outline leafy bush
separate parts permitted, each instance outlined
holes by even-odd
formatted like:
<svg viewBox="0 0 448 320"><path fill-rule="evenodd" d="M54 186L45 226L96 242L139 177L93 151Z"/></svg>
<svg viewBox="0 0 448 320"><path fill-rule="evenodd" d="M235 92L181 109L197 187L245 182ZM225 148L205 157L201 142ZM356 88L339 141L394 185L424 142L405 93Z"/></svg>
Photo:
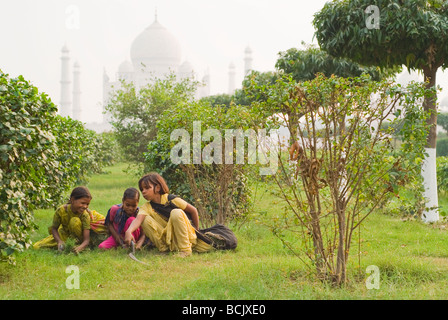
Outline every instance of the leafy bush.
<svg viewBox="0 0 448 320"><path fill-rule="evenodd" d="M0 194L0 261L12 260L12 254L16 251L21 251L30 245L28 233L36 227L33 221L33 210L58 205L64 197L66 192L76 184L87 182L89 174L100 171L104 162L101 158L101 141L95 132L85 129L81 122L57 115L57 107L45 93L41 93L21 76L17 78L12 78L0 71L0 179L1 183Z"/></svg>
<svg viewBox="0 0 448 320"><path fill-rule="evenodd" d="M442 139L438 139L437 142L436 153L437 157L444 157L448 156L448 138L440 138Z"/></svg>
<svg viewBox="0 0 448 320"><path fill-rule="evenodd" d="M213 129L219 136L213 139L212 143L221 143L222 150L214 149L211 156L217 156L216 152L224 152L225 146L225 129L248 129L249 121L248 112L245 107L233 105L228 106L212 105L204 100L200 102L192 102L174 105L160 117L157 128L158 132L157 141L152 141L149 145L149 151L146 155L146 165L150 168L156 168L166 179L173 191L177 193L195 205L198 209L202 225L206 227L216 223L225 223L231 220L244 217L248 212L250 205L250 191L247 180L249 167L245 164L237 163L225 164L224 160L208 162L204 160L204 147L208 145L205 138L199 138L201 157L199 162L193 161L191 157L192 153L184 154L186 161L179 164L173 164L171 156L174 146L178 143L177 139L172 139L172 133L176 130L183 129L189 138L188 145L193 141L195 135L203 135L207 129ZM196 129L194 125L194 121L198 124Z"/></svg>
<svg viewBox="0 0 448 320"><path fill-rule="evenodd" d="M447 192L448 190L448 157L438 157L436 158L437 170L437 180L438 190L441 191Z"/></svg>
<svg viewBox="0 0 448 320"><path fill-rule="evenodd" d="M102 167L110 166L114 164L122 161L125 159L123 154L118 144L117 138L113 132L104 132L97 135L98 143L100 147L98 157L99 157L98 161L102 164Z"/></svg>
<svg viewBox="0 0 448 320"><path fill-rule="evenodd" d="M58 153L52 129L55 121L57 108L45 94L39 93L37 88L28 83L22 76L11 79L7 75L0 71L0 180L2 185L0 189L0 260L6 260L15 251L29 247L27 233L35 227L31 213L34 208L45 204L48 196L47 181L54 167L58 165L54 155Z"/></svg>
<svg viewBox="0 0 448 320"><path fill-rule="evenodd" d="M58 206L61 201L65 201L66 194L73 186L87 184L91 175L98 173L103 173L103 167L113 164L113 158L112 154L116 147L113 142L106 139L104 134L98 134L92 130L86 129L82 122L70 118L56 115L52 131L55 137L54 142L56 149L53 155L54 163L51 171L46 177L46 186L47 194L43 202L39 207L45 208Z"/></svg>

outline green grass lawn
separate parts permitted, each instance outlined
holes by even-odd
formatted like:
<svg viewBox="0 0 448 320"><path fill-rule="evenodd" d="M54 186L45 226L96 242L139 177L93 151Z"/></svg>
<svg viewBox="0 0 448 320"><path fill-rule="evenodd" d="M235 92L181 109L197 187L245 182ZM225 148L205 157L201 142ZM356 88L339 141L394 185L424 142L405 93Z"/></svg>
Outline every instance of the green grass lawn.
<svg viewBox="0 0 448 320"><path fill-rule="evenodd" d="M448 233L443 224L427 225L420 222L374 212L362 227L360 250L357 243L352 246L349 268L349 282L345 288L334 288L315 279L306 266L293 254L283 247L281 243L269 230L253 221L249 221L234 229L239 241L236 251L218 251L199 254L183 259L173 255L160 255L155 249L136 253L138 258L150 265L140 264L130 259L124 249L101 251L97 249L83 252L79 256L69 253L60 254L52 250L28 250L17 255L15 266L0 262L0 299L148 299L179 300L183 299L262 300L293 299L445 299L448 295ZM138 178L123 172L126 165L121 164L108 168L111 173L93 176L88 186L93 196L90 207L105 215L110 206L120 202L124 190L131 186L136 187ZM35 220L39 228L32 236L33 243L46 235L53 216L53 210L40 210L35 213ZM376 265L380 272L380 289L366 289L365 279L369 276L365 271L368 265ZM256 210L270 212L276 208L274 199L266 192L259 192ZM79 268L80 289L67 289L66 280L72 275L66 268L73 265ZM360 264L358 258L358 251L360 251Z"/></svg>

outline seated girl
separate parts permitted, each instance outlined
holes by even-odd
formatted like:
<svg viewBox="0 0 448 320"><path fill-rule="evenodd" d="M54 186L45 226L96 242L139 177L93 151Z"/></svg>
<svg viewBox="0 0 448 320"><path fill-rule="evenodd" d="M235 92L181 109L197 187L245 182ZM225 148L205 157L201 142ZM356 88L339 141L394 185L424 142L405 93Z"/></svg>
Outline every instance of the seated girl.
<svg viewBox="0 0 448 320"><path fill-rule="evenodd" d="M133 232L141 227L144 234L151 242L155 246L162 252L175 251L179 251L179 257L185 257L191 255L192 251L200 252L204 252L212 250L213 246L197 238L196 231L199 227L199 219L197 209L186 201L176 196L169 194L169 189L164 179L158 173L151 173L142 177L139 182L139 187L143 196L148 202L141 207L136 218L131 224L125 234L125 243L129 245L133 239L134 241Z"/></svg>
<svg viewBox="0 0 448 320"><path fill-rule="evenodd" d="M107 235L107 230L104 224L104 216L95 211L88 208L92 199L90 192L87 187L76 187L72 192L68 203L60 206L55 212L52 225L49 229L50 235L32 245L35 249L46 248L58 248L59 251L63 251L65 247L65 243L68 238L73 238L79 245L72 250L77 254L87 247L91 240L91 231L96 235Z"/></svg>
<svg viewBox="0 0 448 320"><path fill-rule="evenodd" d="M119 246L126 247L124 240L124 236L126 231L132 222L136 217L139 210L138 206L140 193L136 188L127 188L124 193L121 204L115 205L110 208L106 217L105 223L111 235L97 247L101 249L108 249L115 248ZM133 238L137 241L136 246L137 249L141 247L145 237L140 228L137 228L132 234Z"/></svg>

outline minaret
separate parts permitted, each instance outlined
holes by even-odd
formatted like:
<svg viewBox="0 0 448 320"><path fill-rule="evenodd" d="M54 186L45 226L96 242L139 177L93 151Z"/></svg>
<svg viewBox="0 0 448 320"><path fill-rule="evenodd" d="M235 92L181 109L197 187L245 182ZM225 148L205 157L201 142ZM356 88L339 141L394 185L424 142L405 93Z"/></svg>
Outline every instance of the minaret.
<svg viewBox="0 0 448 320"><path fill-rule="evenodd" d="M111 87L110 80L109 76L108 76L105 68L104 67L103 76L103 124L107 124L110 123L111 117L110 113L106 110L106 106L107 106L109 102L111 97L110 98Z"/></svg>
<svg viewBox="0 0 448 320"><path fill-rule="evenodd" d="M203 88L202 97L206 97L210 95L210 73L208 67L207 69L204 76L203 75L202 81L204 86Z"/></svg>
<svg viewBox="0 0 448 320"><path fill-rule="evenodd" d="M76 61L74 65L73 78L73 119L77 120L81 120L81 100L80 79L80 67L79 65Z"/></svg>
<svg viewBox="0 0 448 320"><path fill-rule="evenodd" d="M245 56L244 61L245 65L244 72L244 76L246 76L252 69L252 51L250 47L248 45L245 50Z"/></svg>
<svg viewBox="0 0 448 320"><path fill-rule="evenodd" d="M236 72L235 71L235 66L233 62L231 62L229 66L229 85L228 92L229 94L233 94L235 90L235 76Z"/></svg>
<svg viewBox="0 0 448 320"><path fill-rule="evenodd" d="M70 83L69 68L69 51L66 45L62 48L61 63L61 91L59 111L60 115L64 117L71 116L71 110L70 91L70 87L71 81Z"/></svg>

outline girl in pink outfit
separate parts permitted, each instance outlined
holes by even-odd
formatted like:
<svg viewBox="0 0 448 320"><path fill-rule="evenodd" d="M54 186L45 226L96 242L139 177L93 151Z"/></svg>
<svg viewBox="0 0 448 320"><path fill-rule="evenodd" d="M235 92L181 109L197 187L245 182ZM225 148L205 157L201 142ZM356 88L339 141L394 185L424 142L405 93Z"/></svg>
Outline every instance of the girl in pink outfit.
<svg viewBox="0 0 448 320"><path fill-rule="evenodd" d="M140 193L136 188L128 188L124 193L121 204L115 205L110 208L106 217L105 223L111 235L97 247L101 249L110 249L119 246L125 248L124 237L126 231L137 215L139 208L138 206ZM136 245L136 249L141 248L146 236L142 233L140 228L137 228L132 234L134 238L137 242Z"/></svg>

